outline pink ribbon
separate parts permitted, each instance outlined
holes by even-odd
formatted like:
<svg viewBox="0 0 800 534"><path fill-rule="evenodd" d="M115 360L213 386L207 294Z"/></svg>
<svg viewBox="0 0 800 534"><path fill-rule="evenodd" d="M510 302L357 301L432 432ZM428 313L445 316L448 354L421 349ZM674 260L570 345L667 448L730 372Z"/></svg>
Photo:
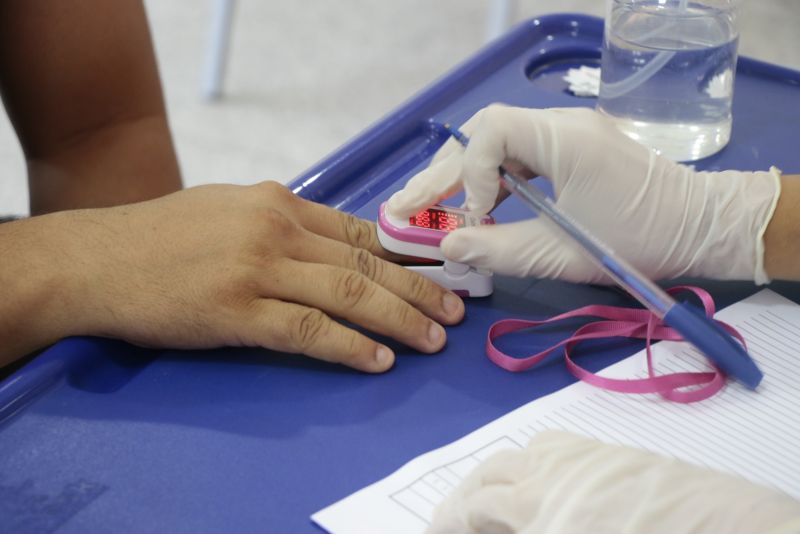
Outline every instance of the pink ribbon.
<svg viewBox="0 0 800 534"><path fill-rule="evenodd" d="M489 328L486 347L487 355L495 364L508 371L519 372L534 367L553 351L563 346L566 365L570 372L579 379L599 388L622 393L635 393L639 394L656 393L668 400L680 403L696 402L711 397L723 387L726 378L723 372L711 362L712 370L705 372L680 372L662 375L655 375L652 359L651 340L683 340L679 333L666 326L649 310L598 305L590 305L540 321L509 319L496 322ZM574 362L570 355L570 350L581 341L613 337L626 337L646 340L646 349L648 378L634 379L619 379L602 377L588 371ZM520 330L553 323L565 319L589 316L604 319L584 325L577 329L572 336L541 352L522 358L515 358L504 353L494 346L494 340L501 336ZM712 297L703 289L691 286L675 286L666 291L671 294L687 291L694 293L701 301L707 317L713 318L715 307ZM715 321L725 330L746 346L743 336L731 326L721 321ZM682 388L697 386L687 391Z"/></svg>

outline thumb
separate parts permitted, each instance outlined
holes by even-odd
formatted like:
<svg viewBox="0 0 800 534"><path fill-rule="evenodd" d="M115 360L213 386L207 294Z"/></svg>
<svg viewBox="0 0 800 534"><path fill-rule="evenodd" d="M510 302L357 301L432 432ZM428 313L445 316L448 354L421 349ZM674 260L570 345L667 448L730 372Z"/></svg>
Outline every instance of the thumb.
<svg viewBox="0 0 800 534"><path fill-rule="evenodd" d="M604 274L557 228L548 221L535 219L512 223L472 227L456 230L442 240L441 249L447 259L499 274L521 277L551 278L580 283L610 283Z"/></svg>

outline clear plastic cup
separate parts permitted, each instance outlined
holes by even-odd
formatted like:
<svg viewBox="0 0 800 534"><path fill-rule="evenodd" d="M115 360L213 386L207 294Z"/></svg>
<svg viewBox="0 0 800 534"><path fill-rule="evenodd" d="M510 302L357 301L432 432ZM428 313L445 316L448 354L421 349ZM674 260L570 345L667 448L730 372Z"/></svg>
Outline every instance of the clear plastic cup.
<svg viewBox="0 0 800 534"><path fill-rule="evenodd" d="M737 57L738 33L735 17L741 0L608 0L602 55L601 82L597 106L599 111L613 118L621 130L632 138L675 161L692 161L714 154L729 142L732 123L733 84Z"/></svg>

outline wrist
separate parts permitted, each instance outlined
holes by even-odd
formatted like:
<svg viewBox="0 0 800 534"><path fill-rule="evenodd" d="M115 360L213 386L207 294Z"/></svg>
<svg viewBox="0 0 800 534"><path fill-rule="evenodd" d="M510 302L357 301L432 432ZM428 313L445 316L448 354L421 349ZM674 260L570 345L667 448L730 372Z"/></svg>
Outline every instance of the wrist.
<svg viewBox="0 0 800 534"><path fill-rule="evenodd" d="M0 338L3 342L0 352L0 366L17 359L66 337L79 333L76 282L76 273L63 253L65 233L63 215L36 217L2 225L0 229L0 238L4 259L0 271L0 283L4 289L4 297L0 305Z"/></svg>
<svg viewBox="0 0 800 534"><path fill-rule="evenodd" d="M116 278L120 276L120 264L115 261L115 249L123 238L113 223L113 211L124 208L101 208L58 212L46 217L53 217L52 224L57 227L52 234L55 245L59 251L59 266L61 273L59 280L59 312L68 317L62 321L69 336L81 335L102 336L111 336L116 316L111 295Z"/></svg>
<svg viewBox="0 0 800 534"><path fill-rule="evenodd" d="M776 205L775 211L764 232L764 265L769 277L784 280L800 280L800 233L800 225L797 221L800 210L800 175L781 176L781 193Z"/></svg>
<svg viewBox="0 0 800 534"><path fill-rule="evenodd" d="M688 274L709 278L736 280L752 280L759 284L769 283L769 278L764 267L764 234L774 212L781 191L779 170L773 167L768 171L743 172L739 171L701 172L695 175L698 180L696 197L701 199L702 205L696 216L704 219L705 232L694 249L697 260Z"/></svg>

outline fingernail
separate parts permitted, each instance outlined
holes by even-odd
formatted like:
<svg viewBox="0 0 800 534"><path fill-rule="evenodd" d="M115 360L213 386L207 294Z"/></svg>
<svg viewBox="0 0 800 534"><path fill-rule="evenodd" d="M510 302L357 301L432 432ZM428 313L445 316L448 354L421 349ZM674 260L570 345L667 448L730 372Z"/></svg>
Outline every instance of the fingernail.
<svg viewBox="0 0 800 534"><path fill-rule="evenodd" d="M376 351L375 355L375 359L378 364L382 369L388 367L392 364L393 358L393 353L387 346L379 345Z"/></svg>
<svg viewBox="0 0 800 534"><path fill-rule="evenodd" d="M429 329L428 338L431 345L437 347L443 342L445 334L443 327L436 323L431 323Z"/></svg>
<svg viewBox="0 0 800 534"><path fill-rule="evenodd" d="M454 316L459 311L460 307L460 299L455 294L451 293L445 293L443 297L442 304L443 309L447 316Z"/></svg>

